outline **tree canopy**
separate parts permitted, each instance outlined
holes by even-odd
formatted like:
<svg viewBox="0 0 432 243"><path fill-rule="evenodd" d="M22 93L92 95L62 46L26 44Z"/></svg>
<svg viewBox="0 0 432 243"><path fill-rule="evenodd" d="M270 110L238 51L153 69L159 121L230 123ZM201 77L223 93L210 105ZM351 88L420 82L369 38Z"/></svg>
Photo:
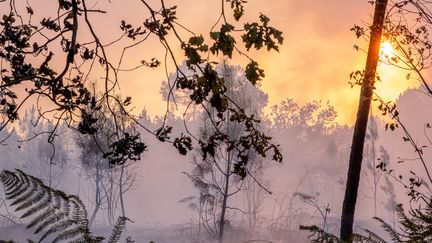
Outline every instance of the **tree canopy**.
<svg viewBox="0 0 432 243"><path fill-rule="evenodd" d="M29 102L36 101L40 118L55 120L49 139L51 143L55 138L54 134L62 121L82 134L93 135L99 132L95 114L105 102L108 111L112 114L114 122L115 139L103 153L113 165L121 164L128 160L138 160L145 147L139 136L129 136L118 123L116 106L134 122L145 128L131 112L132 97L120 100L116 94L123 81L119 77L119 73L127 71L121 64L124 59L126 50L144 44L150 37L159 40L161 52L165 52L166 58L162 61L152 57L145 58L136 67L158 68L162 65L174 65L176 77L169 85L167 103L175 102L174 93L178 90L185 90L188 94L188 106L212 107L218 112L212 123L216 129L221 121L228 119L225 113L229 111L233 115L230 119L234 122L245 124L245 134L235 141L231 139L222 131L217 128L209 141L201 141L190 133L171 138L172 127L164 121L161 127L154 131L146 130L162 142L170 142L181 154L185 154L195 146L200 146L204 154L213 155L211 151L220 144L230 144L227 149L239 151L239 156L245 156L252 149L264 157L271 152L273 160L281 162L282 158L276 145L271 143L271 139L257 128L259 120L239 107L228 94L224 78L217 74L215 58L231 59L235 55L245 56L249 61L245 68L246 78L255 86L264 76L264 71L258 66L258 62L245 53L252 49L278 50L283 41L282 33L270 25L270 19L261 13L256 22L242 22L245 1L220 1L221 7L218 20L207 34L196 34L182 25L176 14L177 6L169 6L163 1L157 4L150 1L139 1L146 10L142 17L142 23L134 26L124 19L115 26L106 26L102 28L94 23L94 19L100 14L111 14L103 9L95 9L85 0L68 0L54 1L49 4L57 4L56 11L39 13L32 5L32 1L21 3L10 0L8 12L3 15L1 22L0 53L2 60L0 94L1 129L5 129L6 125L20 117L20 112ZM117 40L107 43L102 37L108 28L117 28L120 34ZM173 52L173 46L180 46L188 73L179 67L179 61ZM117 59L112 57L110 47L121 43L122 54ZM94 88L102 90L102 95L96 96ZM102 77L97 81L93 81L95 77ZM110 4L108 0L103 6ZM6 2L0 3L6 6Z"/></svg>

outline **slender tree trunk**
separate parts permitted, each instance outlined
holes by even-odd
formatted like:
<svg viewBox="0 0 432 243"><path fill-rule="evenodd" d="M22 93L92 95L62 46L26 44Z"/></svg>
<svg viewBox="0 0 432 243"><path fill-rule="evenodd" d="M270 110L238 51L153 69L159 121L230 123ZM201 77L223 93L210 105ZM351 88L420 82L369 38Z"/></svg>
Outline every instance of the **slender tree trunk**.
<svg viewBox="0 0 432 243"><path fill-rule="evenodd" d="M120 202L122 214L123 217L126 217L125 207L124 203L124 199L123 184L124 165L124 163L121 167L120 181L119 188L120 198Z"/></svg>
<svg viewBox="0 0 432 243"><path fill-rule="evenodd" d="M99 166L99 161L97 161L96 164L96 173L95 188L96 186L95 195L95 207L92 213L91 217L89 221L89 226L90 228L93 224L96 216L100 208L101 203L101 199L100 182L100 174L101 172Z"/></svg>
<svg viewBox="0 0 432 243"><path fill-rule="evenodd" d="M114 200L115 200L114 189L113 169L111 169L109 173L109 187L106 193L107 193L107 201L108 199L107 208L108 206L107 211L108 220L110 225L114 225L115 221L115 216L116 206Z"/></svg>
<svg viewBox="0 0 432 243"><path fill-rule="evenodd" d="M223 241L224 236L225 218L226 211L227 205L227 201L229 194L229 179L231 171L230 172L231 164L231 159L230 152L228 152L228 157L227 162L228 160L226 171L225 179L225 183L223 193L223 200L221 208L221 214L219 222L219 235L218 239L219 243L222 243Z"/></svg>
<svg viewBox="0 0 432 243"><path fill-rule="evenodd" d="M361 164L363 156L363 149L371 101L376 73L376 69L379 59L379 52L385 14L387 4L387 0L377 0L375 3L375 10L373 22L371 29L371 35L368 52L364 77L362 84L356 121L354 131L350 156L345 195L343 203L341 222L340 238L345 241L352 242L353 223L358 190L361 168Z"/></svg>
<svg viewBox="0 0 432 243"><path fill-rule="evenodd" d="M199 210L198 225L198 231L197 242L201 242L200 239L201 230L202 224L201 226L202 222L202 215L203 209L202 204L200 199L199 206Z"/></svg>
<svg viewBox="0 0 432 243"><path fill-rule="evenodd" d="M375 162L376 158L375 139L372 135L371 140L372 138L372 160L373 170L374 190L374 217L377 217L377 197L378 183L377 170Z"/></svg>
<svg viewBox="0 0 432 243"><path fill-rule="evenodd" d="M223 199L221 207L221 215L219 221L219 229L218 242L221 243L223 242L224 235L225 219L226 210L228 197L229 197L229 182L231 170L231 152L227 151L227 165L225 171L225 183L222 193L223 191ZM227 127L227 132L228 138L230 135L230 123L228 120ZM228 114L227 117L230 117L230 114L228 110Z"/></svg>
<svg viewBox="0 0 432 243"><path fill-rule="evenodd" d="M50 159L49 164L49 187L52 187L52 162Z"/></svg>

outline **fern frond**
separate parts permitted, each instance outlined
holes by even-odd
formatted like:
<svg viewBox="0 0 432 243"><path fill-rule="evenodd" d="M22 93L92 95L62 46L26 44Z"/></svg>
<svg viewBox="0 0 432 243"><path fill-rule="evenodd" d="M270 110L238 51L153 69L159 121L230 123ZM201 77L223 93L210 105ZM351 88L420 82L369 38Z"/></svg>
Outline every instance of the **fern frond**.
<svg viewBox="0 0 432 243"><path fill-rule="evenodd" d="M28 190L26 191L28 192L24 193L16 198L15 199L10 205L13 206L21 204L24 202L26 202L33 201L29 198L41 196L41 194L37 195L34 194L33 190ZM34 181L30 181L30 185L29 186L33 187L37 186L33 183L32 182Z"/></svg>
<svg viewBox="0 0 432 243"><path fill-rule="evenodd" d="M73 238L79 236L81 236L83 232L82 231L81 229L77 228L73 228L71 229L62 231L60 234L59 233L55 239L53 239L52 243L56 243L64 240L68 240L68 241ZM83 243L85 242L87 241L83 241Z"/></svg>
<svg viewBox="0 0 432 243"><path fill-rule="evenodd" d="M126 238L126 243L134 243L135 241L129 236L127 237Z"/></svg>
<svg viewBox="0 0 432 243"><path fill-rule="evenodd" d="M44 211L44 212L40 214L32 220L31 221L27 226L27 228L32 228L48 217L48 216L52 214L52 210L49 208ZM38 209L40 210L36 210L30 211L30 210L24 215L29 215L33 214L37 212L41 212L42 208ZM23 215L22 218L27 217ZM47 206L43 207L46 208Z"/></svg>
<svg viewBox="0 0 432 243"><path fill-rule="evenodd" d="M72 205L72 211L68 211L68 215L71 219L75 221L84 228L88 228L87 210L86 210L85 206L79 198L75 196L71 196L67 197L68 201L67 207L70 209Z"/></svg>
<svg viewBox="0 0 432 243"><path fill-rule="evenodd" d="M21 216L21 218L26 218L31 216L36 213L40 212L45 209L52 211L51 210L49 206L51 201L47 195L48 194L41 194L45 196L44 197L43 200L39 201L39 203L30 208L24 213ZM14 211L19 211L22 209L17 209Z"/></svg>
<svg viewBox="0 0 432 243"><path fill-rule="evenodd" d="M311 242L318 243L338 243L342 242L338 237L332 234L328 233L322 229L315 225L309 226L300 225L300 230L305 230L310 232L311 234L307 238L311 240Z"/></svg>
<svg viewBox="0 0 432 243"><path fill-rule="evenodd" d="M19 211L26 209L34 205L39 203L45 196L43 192L39 191L38 191L35 193L30 190L30 192L32 192L34 196L27 198L26 198L23 200L17 200L12 203L11 202L11 206L17 206L16 210Z"/></svg>
<svg viewBox="0 0 432 243"><path fill-rule="evenodd" d="M14 179L14 175L15 177L14 173L13 176L3 176L2 180L4 187L4 188L6 192L12 189L13 188L15 188L15 185L20 182L19 181Z"/></svg>
<svg viewBox="0 0 432 243"><path fill-rule="evenodd" d="M52 227L48 230L41 236L40 241L44 240L44 239L53 234L57 232L62 232L66 230L70 225L70 224L74 222L68 221L62 221L54 226Z"/></svg>
<svg viewBox="0 0 432 243"><path fill-rule="evenodd" d="M20 176L14 175L13 178L18 182L13 184L13 187L9 187L8 190L5 190L6 198L7 200L11 200L24 193L28 188L28 178Z"/></svg>
<svg viewBox="0 0 432 243"><path fill-rule="evenodd" d="M396 209L398 220L400 225L399 232L393 227L380 218L373 218L381 223L381 227L390 235L392 242L408 242L425 243L432 242L432 224L431 205L427 204L425 208L412 209L408 210L409 214L405 213L402 205L398 205ZM387 242L376 234L366 229L367 236L357 235L357 238L365 242L378 243L382 243Z"/></svg>
<svg viewBox="0 0 432 243"><path fill-rule="evenodd" d="M354 238L354 240L367 243L387 243L387 241L386 241L379 236L375 233L369 230L365 229L365 231L367 234L367 236L362 235L358 234L357 233L353 234Z"/></svg>
<svg viewBox="0 0 432 243"><path fill-rule="evenodd" d="M100 243L106 238L102 237L94 237L89 234L88 235L77 238L73 240L68 241L68 243Z"/></svg>
<svg viewBox="0 0 432 243"><path fill-rule="evenodd" d="M35 229L35 234L43 233L39 241L40 242L47 239L52 236L54 238L52 242L58 242L62 241L73 242L101 242L103 238L99 237L93 237L88 228L87 212L83 203L77 196L67 196L64 192L53 189L43 184L43 182L37 178L26 174L22 171L18 170L16 172L4 171L0 172L0 179L5 189L6 198L11 201L15 207L15 211L25 211L21 218L26 218L32 216L34 217L26 227Z"/></svg>
<svg viewBox="0 0 432 243"><path fill-rule="evenodd" d="M57 213L53 212L48 218L42 220L38 227L36 228L35 233L36 234L47 229L48 227L48 229L52 228L50 226L63 219L64 215Z"/></svg>
<svg viewBox="0 0 432 243"><path fill-rule="evenodd" d="M108 241L108 243L117 243L120 239L126 224L126 221L129 220L128 218L124 217L118 217L116 223L113 228L112 233Z"/></svg>
<svg viewBox="0 0 432 243"><path fill-rule="evenodd" d="M392 241L393 240L395 242L401 242L402 240L399 233L389 224L385 222L385 221L378 217L372 217L376 220L380 222L382 228L390 235Z"/></svg>
<svg viewBox="0 0 432 243"><path fill-rule="evenodd" d="M190 197L186 197L178 201L180 203L184 203L189 202L196 199L196 196L188 196Z"/></svg>
<svg viewBox="0 0 432 243"><path fill-rule="evenodd" d="M412 209L409 211L410 217L406 216L403 222L401 222L404 226L404 232L407 238L412 239L417 242L430 242L432 237L432 225L430 217L427 213L427 209Z"/></svg>

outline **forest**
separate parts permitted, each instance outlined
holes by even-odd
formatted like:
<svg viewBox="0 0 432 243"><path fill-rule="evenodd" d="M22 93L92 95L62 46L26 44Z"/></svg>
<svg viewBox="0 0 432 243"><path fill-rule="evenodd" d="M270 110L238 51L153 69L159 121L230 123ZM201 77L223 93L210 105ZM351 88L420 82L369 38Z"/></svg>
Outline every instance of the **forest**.
<svg viewBox="0 0 432 243"><path fill-rule="evenodd" d="M267 2L255 0L143 0L131 1L109 0L96 1L82 0L0 0L0 243L24 242L251 243L308 242L331 243L372 242L432 242L432 109L430 105L432 94L432 2L427 0L396 0L326 1L296 0Z"/></svg>

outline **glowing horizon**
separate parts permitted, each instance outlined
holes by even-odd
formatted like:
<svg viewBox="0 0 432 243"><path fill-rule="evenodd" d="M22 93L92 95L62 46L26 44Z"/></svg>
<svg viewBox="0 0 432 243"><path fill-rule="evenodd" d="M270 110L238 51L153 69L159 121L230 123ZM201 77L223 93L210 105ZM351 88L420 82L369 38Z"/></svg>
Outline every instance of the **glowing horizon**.
<svg viewBox="0 0 432 243"><path fill-rule="evenodd" d="M332 0L325 3L310 3L306 1L297 0L288 2L277 2L273 5L263 4L258 1L250 1L246 6L246 20L252 20L261 12L270 17L271 24L283 31L285 42L278 52L255 52L251 55L258 60L266 75L261 87L269 96L268 108L279 103L287 98L291 98L301 104L314 100L328 101L334 106L338 113L338 122L351 125L354 121L358 103L359 87L351 88L349 84L349 75L352 71L364 69L366 55L355 51L352 47L355 43L365 47L368 41L357 40L354 34L349 31L352 26L368 18L368 14L373 10L367 2L357 3L342 3L336 0ZM166 79L165 73L160 70L145 70L140 73L124 74L129 81L120 85L124 94L132 97L139 113L144 107L151 116L162 115L166 106L159 94L161 81ZM201 12L194 12L195 18L191 18L186 7L192 1L187 1L183 3L178 2L178 11L179 17L185 25L195 27L194 32L207 38L209 28L214 22L212 17L205 14L213 8L218 7L212 5L200 6ZM381 64L380 71L384 83L377 85L382 92L383 97L390 100L397 98L413 82L408 82L404 79L405 75L400 76L400 72ZM236 65L243 65L245 61L242 57L235 57L229 64ZM391 54L389 47L384 47L384 53ZM178 55L182 55L181 50L175 50ZM343 6L347 11L339 11ZM206 20L197 22L196 18Z"/></svg>

